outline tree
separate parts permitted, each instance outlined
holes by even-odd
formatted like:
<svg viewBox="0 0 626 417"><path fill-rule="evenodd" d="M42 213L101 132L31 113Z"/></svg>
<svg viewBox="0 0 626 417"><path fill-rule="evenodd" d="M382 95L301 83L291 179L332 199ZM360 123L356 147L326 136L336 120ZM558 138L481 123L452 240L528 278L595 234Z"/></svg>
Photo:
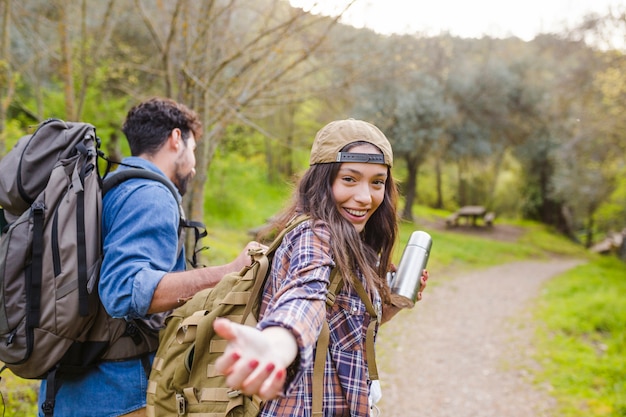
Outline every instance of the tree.
<svg viewBox="0 0 626 417"><path fill-rule="evenodd" d="M56 0L46 2L31 0L17 3L13 11L15 23L14 49L19 52L12 57L12 65L29 80L30 91L21 93L28 95L28 99L19 101L23 110L28 112L38 121L51 112L49 103L44 110L43 102L46 94L54 90L51 86L56 80L63 93L63 112L57 112L56 116L72 120L81 120L84 114L86 98L93 89L101 87L95 83L103 81L95 75L104 73L100 70L113 30L115 0L93 3L86 0L60 1Z"/></svg>
<svg viewBox="0 0 626 417"><path fill-rule="evenodd" d="M430 151L442 137L447 120L451 117L455 110L447 100L439 79L430 73L424 59L417 58L431 55L426 52L428 47L409 36L396 37L392 36L375 46L370 44L371 53L378 48L383 61L371 63L366 69L379 77L368 79L366 84L360 84L355 90L356 102L355 111L364 118L371 120L385 132L393 146L397 162L404 160L407 170L407 177L403 184L403 193L405 197L405 205L401 216L405 219L413 221L412 207L418 198L418 180L420 168L430 155Z"/></svg>
<svg viewBox="0 0 626 417"><path fill-rule="evenodd" d="M11 30L11 0L3 0L0 4L0 10L2 18L2 25L0 29L0 156L4 155L6 147L6 140L5 136L7 115L8 108L13 98L15 86L15 81L11 66L10 30Z"/></svg>
<svg viewBox="0 0 626 417"><path fill-rule="evenodd" d="M207 172L216 149L230 123L238 123L254 127L254 112L260 109L266 111L270 106L292 101L294 88L302 78L302 72L298 72L322 43L341 15L331 19L313 16L303 10L291 8L281 0L215 2L211 1L189 2L183 0L167 3L136 0L135 7L150 34L155 54L160 63L159 67L165 94L178 97L198 111L205 125L205 134L197 149L197 172L185 202L187 213L193 218L203 218L204 190Z"/></svg>
<svg viewBox="0 0 626 417"><path fill-rule="evenodd" d="M453 115L456 110L452 104L445 102L442 86L436 80L425 74L416 73L412 79L411 88L402 92L397 98L397 105L394 117L395 122L389 129L396 154L405 161L407 170L406 184L404 188L405 203L401 217L407 220L413 221L413 206L419 197L418 186L418 177L420 168L430 155L430 151L443 136L447 119Z"/></svg>

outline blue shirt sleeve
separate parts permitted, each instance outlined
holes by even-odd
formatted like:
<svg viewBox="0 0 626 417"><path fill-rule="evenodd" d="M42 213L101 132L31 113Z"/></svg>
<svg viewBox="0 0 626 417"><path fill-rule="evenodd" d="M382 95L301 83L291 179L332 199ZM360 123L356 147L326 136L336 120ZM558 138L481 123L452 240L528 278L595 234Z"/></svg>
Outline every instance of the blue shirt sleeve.
<svg viewBox="0 0 626 417"><path fill-rule="evenodd" d="M104 254L99 285L99 291L103 304L110 315L119 318L138 318L146 315L157 285L165 274L174 270L181 269L178 253L178 234L179 212L177 201L165 186L155 181L140 179L130 179L108 192L103 201L103 232ZM184 254L182 263L184 268Z"/></svg>

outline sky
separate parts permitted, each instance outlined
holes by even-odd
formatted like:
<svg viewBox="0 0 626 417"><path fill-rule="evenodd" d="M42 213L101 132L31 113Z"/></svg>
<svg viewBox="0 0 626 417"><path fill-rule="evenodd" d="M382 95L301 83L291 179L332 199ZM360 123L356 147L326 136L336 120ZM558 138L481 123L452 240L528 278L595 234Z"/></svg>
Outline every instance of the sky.
<svg viewBox="0 0 626 417"><path fill-rule="evenodd" d="M537 33L559 32L565 23L571 25L580 21L584 15L590 12L605 14L611 6L626 6L626 0L451 0L357 0L350 8L343 22L358 27L368 27L381 34L402 33L423 33L429 35L436 35L446 31L461 37L481 37L485 35L501 38L515 36L527 41L532 40ZM303 8L314 13L335 14L350 0L290 0L291 6Z"/></svg>

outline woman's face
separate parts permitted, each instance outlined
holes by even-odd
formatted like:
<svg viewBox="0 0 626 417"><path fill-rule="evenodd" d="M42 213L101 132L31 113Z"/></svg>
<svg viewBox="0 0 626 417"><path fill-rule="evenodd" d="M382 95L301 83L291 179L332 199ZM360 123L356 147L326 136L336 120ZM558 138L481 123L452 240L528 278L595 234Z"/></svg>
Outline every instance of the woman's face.
<svg viewBox="0 0 626 417"><path fill-rule="evenodd" d="M337 175L332 185L332 193L338 209L341 215L354 225L358 233L363 231L368 220L380 205L385 197L385 185L387 178L387 166L383 164L349 162L341 164ZM350 149L349 153L361 153L380 154L379 150L372 145L363 144Z"/></svg>

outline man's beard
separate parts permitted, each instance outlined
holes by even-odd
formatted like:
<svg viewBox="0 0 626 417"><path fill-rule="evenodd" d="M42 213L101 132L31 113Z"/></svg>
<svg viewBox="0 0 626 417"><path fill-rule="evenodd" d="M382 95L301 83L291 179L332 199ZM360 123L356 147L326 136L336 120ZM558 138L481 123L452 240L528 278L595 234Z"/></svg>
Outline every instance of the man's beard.
<svg viewBox="0 0 626 417"><path fill-rule="evenodd" d="M178 171L175 176L175 179L174 184L178 190L182 197L183 196L184 196L187 190L187 188L193 176L192 172L186 175L182 176Z"/></svg>

